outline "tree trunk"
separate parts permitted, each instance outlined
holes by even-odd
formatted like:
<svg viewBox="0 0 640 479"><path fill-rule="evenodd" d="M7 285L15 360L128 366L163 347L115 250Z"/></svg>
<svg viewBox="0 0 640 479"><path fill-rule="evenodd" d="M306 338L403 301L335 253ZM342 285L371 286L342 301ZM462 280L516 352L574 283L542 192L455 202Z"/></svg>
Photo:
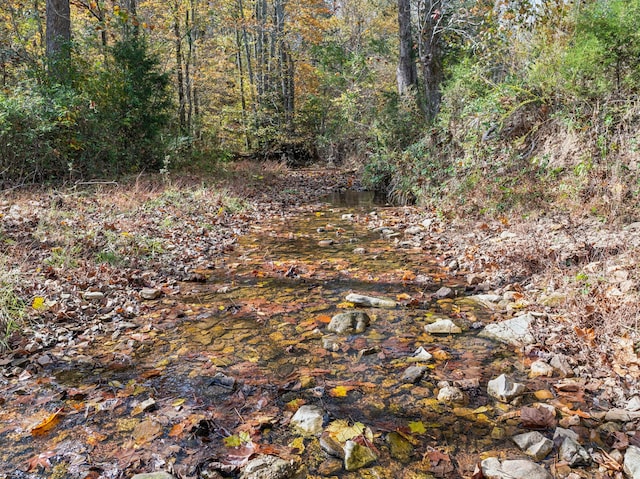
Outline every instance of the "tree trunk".
<svg viewBox="0 0 640 479"><path fill-rule="evenodd" d="M411 25L411 9L410 0L398 0L399 49L399 63L397 69L397 81L398 91L400 95L404 95L409 88L417 86L417 70L414 58L413 49L413 43Z"/></svg>
<svg viewBox="0 0 640 479"><path fill-rule="evenodd" d="M176 2L175 6L173 29L175 44L176 66L176 79L179 105L178 103L178 113L180 130L180 134L186 133L186 117L185 98L184 83L183 66L182 43L179 20L179 7Z"/></svg>
<svg viewBox="0 0 640 479"><path fill-rule="evenodd" d="M426 1L427 6L421 14L422 18L419 45L419 51L424 87L424 91L425 113L428 120L433 120L439 111L441 96L440 87L443 80L441 38L442 6L439 0Z"/></svg>
<svg viewBox="0 0 640 479"><path fill-rule="evenodd" d="M49 63L49 72L52 77L58 81L62 81L66 79L70 54L69 46L71 38L70 4L69 0L47 0L46 5L46 56Z"/></svg>

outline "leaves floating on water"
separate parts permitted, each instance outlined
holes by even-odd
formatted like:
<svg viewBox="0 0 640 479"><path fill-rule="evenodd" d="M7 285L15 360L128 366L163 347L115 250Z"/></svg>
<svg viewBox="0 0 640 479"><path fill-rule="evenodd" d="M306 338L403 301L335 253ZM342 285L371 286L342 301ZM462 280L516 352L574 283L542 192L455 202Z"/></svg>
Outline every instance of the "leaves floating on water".
<svg viewBox="0 0 640 479"><path fill-rule="evenodd" d="M62 408L60 408L52 414L47 417L47 418L32 429L31 430L31 434L34 436L40 436L45 434L54 428L60 421L63 415Z"/></svg>
<svg viewBox="0 0 640 479"><path fill-rule="evenodd" d="M339 419L330 423L326 430L328 433L338 441L343 443L356 437L362 435L365 430L364 424L357 422L352 425L351 426L347 420Z"/></svg>

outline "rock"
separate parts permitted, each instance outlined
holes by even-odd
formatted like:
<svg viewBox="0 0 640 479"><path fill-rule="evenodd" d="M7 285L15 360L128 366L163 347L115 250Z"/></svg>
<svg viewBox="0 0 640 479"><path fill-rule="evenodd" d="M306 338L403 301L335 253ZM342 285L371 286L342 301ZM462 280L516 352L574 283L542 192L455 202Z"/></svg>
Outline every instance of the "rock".
<svg viewBox="0 0 640 479"><path fill-rule="evenodd" d="M535 321L535 317L530 313L528 313L509 320L487 325L479 334L482 337L493 339L513 345L518 347L529 344L533 344L535 340L530 330L531 324Z"/></svg>
<svg viewBox="0 0 640 479"><path fill-rule="evenodd" d="M407 368L404 372L401 380L406 383L415 383L419 382L427 371L427 367L423 366L418 366L414 365Z"/></svg>
<svg viewBox="0 0 640 479"><path fill-rule="evenodd" d="M358 247L353 250L353 253L356 254L363 255L367 253L366 249L362 247Z"/></svg>
<svg viewBox="0 0 640 479"><path fill-rule="evenodd" d="M515 382L504 374L503 374L498 377L488 382L487 393L491 396L503 402L509 402L514 398L524 393L526 389L526 385Z"/></svg>
<svg viewBox="0 0 640 479"><path fill-rule="evenodd" d="M411 357L407 358L408 363L409 362L416 362L429 361L433 356L427 351L422 347L419 347L413 354Z"/></svg>
<svg viewBox="0 0 640 479"><path fill-rule="evenodd" d="M355 215L352 213L348 213L346 214L342 214L341 219L344 220L355 220Z"/></svg>
<svg viewBox="0 0 640 479"><path fill-rule="evenodd" d="M545 458L553 448L554 444L551 440L546 437L539 432L534 431L514 436L512 439L520 449L535 460L539 461Z"/></svg>
<svg viewBox="0 0 640 479"><path fill-rule="evenodd" d="M530 367L530 377L534 378L542 376L549 377L553 376L554 368L549 364L541 360L537 360L532 363Z"/></svg>
<svg viewBox="0 0 640 479"><path fill-rule="evenodd" d="M325 239L327 240L322 240L318 241L318 246L323 247L333 246L334 242L332 239Z"/></svg>
<svg viewBox="0 0 640 479"><path fill-rule="evenodd" d="M629 400L625 409L629 411L635 412L640 411L640 397L636 396L634 396Z"/></svg>
<svg viewBox="0 0 640 479"><path fill-rule="evenodd" d="M50 355L45 353L40 356L36 360L38 364L42 366L46 366L51 364L53 363L53 359Z"/></svg>
<svg viewBox="0 0 640 479"><path fill-rule="evenodd" d="M303 405L295 413L290 422L292 427L305 435L315 435L321 433L324 419L325 412L320 407L312 405Z"/></svg>
<svg viewBox="0 0 640 479"><path fill-rule="evenodd" d="M560 427L556 427L554 434L553 439L556 444L561 444L567 437L572 439L577 442L579 438L578 434L572 430Z"/></svg>
<svg viewBox="0 0 640 479"><path fill-rule="evenodd" d="M405 229L404 234L408 236L420 234L422 232L422 228L418 226L412 226Z"/></svg>
<svg viewBox="0 0 640 479"><path fill-rule="evenodd" d="M335 352L339 350L340 348L340 343L338 337L334 335L327 335L322 338L322 344L323 348L329 351L333 351Z"/></svg>
<svg viewBox="0 0 640 479"><path fill-rule="evenodd" d="M440 389L438 393L437 400L440 402L451 405L462 405L467 402L467 398L461 389L457 387L453 386L445 386Z"/></svg>
<svg viewBox="0 0 640 479"><path fill-rule="evenodd" d="M389 445L390 453L393 458L405 463L409 461L414 449L413 445L402 435L394 431L389 433L386 438L386 440Z"/></svg>
<svg viewBox="0 0 640 479"><path fill-rule="evenodd" d="M570 467L585 466L589 465L591 462L591 458L588 452L575 440L570 437L565 437L559 449L559 456L560 460L566 462Z"/></svg>
<svg viewBox="0 0 640 479"><path fill-rule="evenodd" d="M501 463L497 458L493 457L483 460L481 463L482 474L485 479L552 479L551 475L544 467L529 460L522 459L518 460L506 460Z"/></svg>
<svg viewBox="0 0 640 479"><path fill-rule="evenodd" d="M640 448L636 446L630 445L627 449L624 457L624 461L623 465L624 471L631 479L640 479Z"/></svg>
<svg viewBox="0 0 640 479"><path fill-rule="evenodd" d="M544 306L553 307L558 307L566 303L567 299L566 294L555 292L548 295L544 296L540 299L540 303Z"/></svg>
<svg viewBox="0 0 640 479"><path fill-rule="evenodd" d="M250 460L249 460L243 469L239 477L241 479L287 479L293 476L296 471L297 467L293 460L287 461L278 457L269 455L262 455Z"/></svg>
<svg viewBox="0 0 640 479"><path fill-rule="evenodd" d="M363 307L374 307L379 308L394 309L396 306L396 302L390 299L382 298L370 297L358 294L352 293L347 295L345 299L347 301Z"/></svg>
<svg viewBox="0 0 640 479"><path fill-rule="evenodd" d="M361 445L353 441L349 440L345 444L344 451L345 449L344 466L347 471L353 471L366 466L377 460L377 456L375 454L370 448Z"/></svg>
<svg viewBox="0 0 640 479"><path fill-rule="evenodd" d="M319 440L322 450L331 456L337 457L343 460L345 455L344 449L340 443L335 439L327 433L323 433Z"/></svg>
<svg viewBox="0 0 640 479"><path fill-rule="evenodd" d="M83 294L83 298L87 301L98 301L102 300L105 296L103 292L97 291L88 291Z"/></svg>
<svg viewBox="0 0 640 479"><path fill-rule="evenodd" d="M174 479L174 476L170 474L167 472L161 471L157 471L159 472L145 473L135 474L135 475L130 478L132 479Z"/></svg>
<svg viewBox="0 0 640 479"><path fill-rule="evenodd" d="M625 422L629 422L634 420L640 418L640 411L629 411L625 409L615 408L607 411L604 417L604 421Z"/></svg>
<svg viewBox="0 0 640 479"><path fill-rule="evenodd" d="M162 293L159 289L153 288L143 288L140 292L140 297L145 300L154 300L160 297Z"/></svg>
<svg viewBox="0 0 640 479"><path fill-rule="evenodd" d="M453 298L455 296L455 292L450 288L446 287L442 287L434 293L434 297L437 299Z"/></svg>
<svg viewBox="0 0 640 479"><path fill-rule="evenodd" d="M359 333L363 332L370 323L370 319L368 315L361 311L349 311L344 313L340 313L332 317L330 322L327 327L328 331L338 334L342 334Z"/></svg>
<svg viewBox="0 0 640 479"><path fill-rule="evenodd" d="M459 264L457 260L454 259L447 264L447 269L450 271L455 271L459 268Z"/></svg>
<svg viewBox="0 0 640 479"><path fill-rule="evenodd" d="M551 359L549 364L556 370L559 372L562 377L573 377L574 373L573 369L569 363L567 357L562 354L555 354Z"/></svg>
<svg viewBox="0 0 640 479"><path fill-rule="evenodd" d="M458 326L450 319L440 319L432 323L428 324L424 326L425 332L432 334L457 334L462 332L462 329Z"/></svg>

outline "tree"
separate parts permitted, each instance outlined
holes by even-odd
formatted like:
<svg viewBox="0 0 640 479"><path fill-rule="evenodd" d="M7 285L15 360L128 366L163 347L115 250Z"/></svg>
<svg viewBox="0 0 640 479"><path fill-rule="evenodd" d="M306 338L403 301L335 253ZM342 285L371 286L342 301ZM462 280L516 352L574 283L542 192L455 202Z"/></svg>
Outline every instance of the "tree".
<svg viewBox="0 0 640 479"><path fill-rule="evenodd" d="M51 77L58 81L63 81L65 78L65 73L70 60L70 51L69 46L71 39L70 0L47 0L46 5L46 56L49 63L49 70Z"/></svg>
<svg viewBox="0 0 640 479"><path fill-rule="evenodd" d="M417 87L418 80L415 59L413 52L413 41L411 23L411 4L410 0L398 0L398 16L399 38L399 61L397 69L397 79L398 91L400 95L405 94L410 87Z"/></svg>

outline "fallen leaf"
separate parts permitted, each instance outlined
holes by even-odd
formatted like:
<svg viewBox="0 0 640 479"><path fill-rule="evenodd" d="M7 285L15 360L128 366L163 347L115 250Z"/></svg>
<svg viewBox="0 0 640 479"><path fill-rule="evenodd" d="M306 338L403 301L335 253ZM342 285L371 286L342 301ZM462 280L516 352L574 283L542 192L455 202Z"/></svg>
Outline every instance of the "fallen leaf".
<svg viewBox="0 0 640 479"><path fill-rule="evenodd" d="M51 468L51 464L49 459L55 455L55 451L47 451L37 455L33 457L27 461L27 472L34 472L41 468L46 471Z"/></svg>
<svg viewBox="0 0 640 479"><path fill-rule="evenodd" d="M40 296L36 296L33 300L32 304L32 308L35 310L39 310L44 309L45 305L45 298Z"/></svg>
<svg viewBox="0 0 640 479"><path fill-rule="evenodd" d="M408 425L411 432L411 433L418 434L422 434L426 433L426 428L423 422L421 421L410 421Z"/></svg>
<svg viewBox="0 0 640 479"><path fill-rule="evenodd" d="M330 423L326 429L326 432L340 442L344 443L345 442L363 434L365 427L361 422L357 422L352 425L350 425L348 421L343 419L339 419Z"/></svg>
<svg viewBox="0 0 640 479"><path fill-rule="evenodd" d="M531 429L544 429L554 427L556 424L555 409L543 407L532 407L524 406L520 412L520 417L523 427Z"/></svg>
<svg viewBox="0 0 640 479"><path fill-rule="evenodd" d="M329 394L333 397L346 397L348 392L354 389L356 389L356 386L350 386L340 385L333 388L329 391Z"/></svg>
<svg viewBox="0 0 640 479"><path fill-rule="evenodd" d="M34 436L38 436L42 435L46 433L55 427L60 421L63 413L61 408L50 415L43 421L33 428L31 430L31 434Z"/></svg>

